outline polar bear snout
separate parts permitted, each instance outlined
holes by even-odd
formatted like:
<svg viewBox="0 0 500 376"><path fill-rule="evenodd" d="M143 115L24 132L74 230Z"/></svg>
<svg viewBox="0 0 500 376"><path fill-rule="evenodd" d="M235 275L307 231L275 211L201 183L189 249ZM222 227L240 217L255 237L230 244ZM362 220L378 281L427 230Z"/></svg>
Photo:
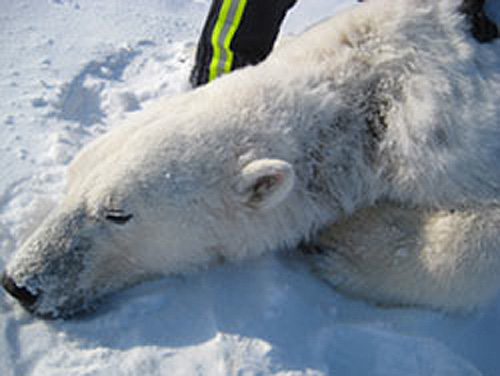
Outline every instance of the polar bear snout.
<svg viewBox="0 0 500 376"><path fill-rule="evenodd" d="M98 270L97 263L95 240L92 236L99 235L103 230L98 221L94 221L82 208L68 211L57 211L44 221L36 231L28 238L8 264L1 278L1 282L4 290L29 312L45 318L53 318L68 315L85 308L86 302L92 300L95 295L93 291L94 285L92 278L94 270Z"/></svg>
<svg viewBox="0 0 500 376"><path fill-rule="evenodd" d="M16 299L20 304L28 310L32 311L36 303L38 298L38 294L31 291L24 287L19 287L13 279L5 272L4 272L1 278L1 283L6 292Z"/></svg>

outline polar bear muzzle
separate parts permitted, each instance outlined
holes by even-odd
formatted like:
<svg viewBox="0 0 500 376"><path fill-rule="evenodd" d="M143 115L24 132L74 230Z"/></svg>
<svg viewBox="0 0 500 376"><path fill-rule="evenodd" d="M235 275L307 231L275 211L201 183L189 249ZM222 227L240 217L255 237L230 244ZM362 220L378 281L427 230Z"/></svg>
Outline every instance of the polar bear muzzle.
<svg viewBox="0 0 500 376"><path fill-rule="evenodd" d="M26 288L17 286L15 282L7 273L3 273L1 279L1 283L4 288L8 293L19 301L19 303L29 311L31 311L35 304L38 298L38 294L33 293Z"/></svg>
<svg viewBox="0 0 500 376"><path fill-rule="evenodd" d="M45 318L60 317L71 315L77 311L86 310L87 301L93 300L95 294L92 290L92 286L88 281L89 266L96 258L95 246L91 236L95 233L104 231L101 223L88 216L84 208L76 208L75 210L58 212L47 219L40 227L25 243L8 266L2 277L2 284L5 290L30 312Z"/></svg>

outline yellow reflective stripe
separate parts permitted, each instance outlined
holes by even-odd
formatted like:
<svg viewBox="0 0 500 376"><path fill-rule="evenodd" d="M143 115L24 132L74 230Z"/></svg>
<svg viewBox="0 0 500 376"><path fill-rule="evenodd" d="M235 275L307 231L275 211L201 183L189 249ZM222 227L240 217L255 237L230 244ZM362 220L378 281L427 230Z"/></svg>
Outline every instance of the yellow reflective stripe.
<svg viewBox="0 0 500 376"><path fill-rule="evenodd" d="M217 20L212 34L211 41L213 52L212 59L209 68L209 81L211 81L219 76L220 74L229 72L232 66L234 55L230 48L231 42L240 24L247 0L240 0L238 1L236 10L234 10L233 0L224 0L220 9L219 16ZM221 62L221 57L224 52L225 60ZM227 19L230 12L232 16L232 19Z"/></svg>
<svg viewBox="0 0 500 376"><path fill-rule="evenodd" d="M221 7L218 18L215 25L211 40L213 52L212 60L210 65L209 72L209 82L217 77L217 70L220 58L221 52L220 46L218 41L223 27L226 20L227 16L232 0L224 0Z"/></svg>
<svg viewBox="0 0 500 376"><path fill-rule="evenodd" d="M234 54L230 48L230 44L238 28L241 21L246 4L247 0L240 0L233 22L224 41L224 45L223 45L227 55L227 59L224 65L224 73L227 73L231 71L233 61L234 57Z"/></svg>

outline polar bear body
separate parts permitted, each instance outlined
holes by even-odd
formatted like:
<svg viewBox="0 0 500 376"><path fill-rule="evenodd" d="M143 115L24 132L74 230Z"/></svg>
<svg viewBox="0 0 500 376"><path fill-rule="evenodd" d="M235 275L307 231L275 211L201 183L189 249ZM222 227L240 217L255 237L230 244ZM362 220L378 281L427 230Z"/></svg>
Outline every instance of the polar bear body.
<svg viewBox="0 0 500 376"><path fill-rule="evenodd" d="M237 71L202 88L156 104L86 147L70 166L68 191L65 201L28 240L6 268L7 285L22 290L27 308L43 317L69 316L87 307L104 294L153 275L189 272L222 260L239 261L277 249L294 247L301 242L321 245L325 251L323 270L331 281L348 292L382 302L468 308L478 303L469 299L469 291L479 291L478 284L488 290L496 281L454 280L465 289L457 304L439 304L439 296L412 298L415 279L425 275L416 255L408 265L408 273L398 271L398 277L404 280L397 295L373 289L372 283L395 270L392 263L376 262L370 275L329 262L337 255L327 235L317 238L318 230L348 223L342 232L356 234L359 222L348 218L360 210L380 210L379 202L389 202L386 216L397 216L401 209L416 233L433 221L420 213L456 210L476 211L500 205L500 175L497 170L500 155L499 48L483 47L468 36L466 23L457 10L460 1L404 1L373 0L315 27L276 51L262 64ZM500 259L499 249L469 245L465 240L458 245L460 253L488 254L475 260ZM474 240L483 238L488 226L470 225ZM366 228L384 231L384 223L377 220L366 224ZM338 274L351 283L346 287L335 276L339 268L346 271ZM361 265L364 259L355 252L350 260ZM375 249L386 252L382 242ZM497 245L492 234L489 244Z"/></svg>
<svg viewBox="0 0 500 376"><path fill-rule="evenodd" d="M423 306L450 312L467 312L484 305L498 293L500 278L499 274L500 266L498 228L500 224L500 207L477 209L451 210L408 209L391 203L384 203L371 208L363 209L347 219L324 229L314 243L308 245L315 270L324 278L342 292L385 306Z"/></svg>

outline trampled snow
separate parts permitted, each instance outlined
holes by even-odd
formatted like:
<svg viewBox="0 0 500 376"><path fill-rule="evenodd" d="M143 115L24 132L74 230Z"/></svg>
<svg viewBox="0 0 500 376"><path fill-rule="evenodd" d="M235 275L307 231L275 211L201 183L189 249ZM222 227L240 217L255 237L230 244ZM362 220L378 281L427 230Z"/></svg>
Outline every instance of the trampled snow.
<svg viewBox="0 0 500 376"><path fill-rule="evenodd" d="M224 265L187 278L167 278L143 284L112 296L94 314L70 321L45 321L32 317L4 294L0 293L0 372L1 376L20 375L396 375L500 375L500 299L481 311L464 317L454 317L424 310L379 308L341 296L310 274L297 255L272 255L240 265ZM63 194L66 165L83 145L160 96L171 95L187 89L187 80L198 35L210 0L0 0L0 199L0 265L2 269L22 240L42 219ZM301 0L287 18L283 33L295 33L341 8L354 5L354 0ZM498 1L494 10L500 16Z"/></svg>

